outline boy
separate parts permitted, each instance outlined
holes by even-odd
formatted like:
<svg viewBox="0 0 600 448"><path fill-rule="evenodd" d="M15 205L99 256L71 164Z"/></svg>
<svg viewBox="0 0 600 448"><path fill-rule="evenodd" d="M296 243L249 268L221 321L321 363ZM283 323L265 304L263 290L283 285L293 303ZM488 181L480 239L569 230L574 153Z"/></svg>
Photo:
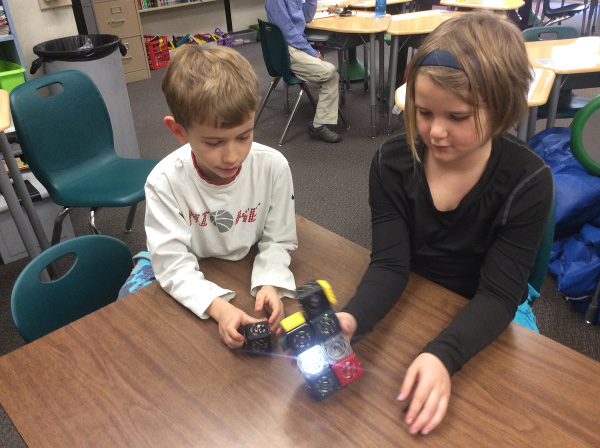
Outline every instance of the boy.
<svg viewBox="0 0 600 448"><path fill-rule="evenodd" d="M259 321L229 303L236 293L204 279L197 259L214 257L230 260L242 260L254 244L258 243L258 252L254 261L251 283L251 294L256 296L256 313L266 306L271 315L268 321L271 331L275 331L283 317L282 296L295 296L295 280L289 268L290 254L297 245L292 177L287 161L278 151L253 142L253 120L259 103L258 82L250 63L236 51L226 47L211 47L207 49L189 45L178 50L168 66L161 86L172 115L164 118L165 124L183 146L162 160L150 174L146 184L146 233L152 268L158 281L166 292L203 319L211 317L218 322L221 340L230 348L241 347L245 338L236 331L242 325Z"/></svg>

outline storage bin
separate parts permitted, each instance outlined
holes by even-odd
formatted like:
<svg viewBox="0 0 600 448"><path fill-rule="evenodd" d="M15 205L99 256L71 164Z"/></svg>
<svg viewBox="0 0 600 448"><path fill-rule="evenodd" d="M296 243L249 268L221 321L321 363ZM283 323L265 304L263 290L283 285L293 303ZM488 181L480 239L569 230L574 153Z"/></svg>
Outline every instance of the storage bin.
<svg viewBox="0 0 600 448"><path fill-rule="evenodd" d="M10 93L13 88L25 82L24 74L25 69L19 65L8 61L4 61L0 60L0 89L5 90Z"/></svg>
<svg viewBox="0 0 600 448"><path fill-rule="evenodd" d="M149 67L152 70L166 66L170 59L170 55L168 47L168 40L166 36L160 36L160 39L152 41L156 36L144 35Z"/></svg>

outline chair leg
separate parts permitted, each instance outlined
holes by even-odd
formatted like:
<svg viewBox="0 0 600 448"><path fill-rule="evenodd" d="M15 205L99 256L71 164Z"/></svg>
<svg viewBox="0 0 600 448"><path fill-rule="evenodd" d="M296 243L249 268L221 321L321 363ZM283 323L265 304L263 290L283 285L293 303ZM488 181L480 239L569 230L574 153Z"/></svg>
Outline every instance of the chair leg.
<svg viewBox="0 0 600 448"><path fill-rule="evenodd" d="M134 221L137 208L137 203L132 205L131 204L130 210L128 214L127 220L126 222L125 233L131 233L133 224Z"/></svg>
<svg viewBox="0 0 600 448"><path fill-rule="evenodd" d="M287 83L284 83L284 112L286 116L289 116L290 114L289 99L289 87Z"/></svg>
<svg viewBox="0 0 600 448"><path fill-rule="evenodd" d="M304 81L300 86L301 90L305 92L306 93L309 100L315 109L316 111L317 105L317 104L308 87Z"/></svg>
<svg viewBox="0 0 600 448"><path fill-rule="evenodd" d="M101 234L98 230L95 224L95 213L101 209L101 207L93 207L92 209L91 207L90 215L89 226L92 234L99 235Z"/></svg>
<svg viewBox="0 0 600 448"><path fill-rule="evenodd" d="M258 112L255 117L254 123L255 127L262 113L268 99L273 90L275 89L281 77L277 77L272 79L270 86L259 108Z"/></svg>
<svg viewBox="0 0 600 448"><path fill-rule="evenodd" d="M338 113L346 129L350 129L350 126L345 115L342 110L342 108L338 106Z"/></svg>
<svg viewBox="0 0 600 448"><path fill-rule="evenodd" d="M61 238L62 229L62 225L64 220L72 208L68 207L64 207L58 214L55 220L51 243L51 247L59 243Z"/></svg>
<svg viewBox="0 0 600 448"><path fill-rule="evenodd" d="M279 146L282 146L283 142L288 130L292 120L295 114L298 107L300 101L304 93L305 89L301 88L299 93L298 98L291 113L284 129L284 131L279 142ZM306 89L307 93L309 89Z"/></svg>

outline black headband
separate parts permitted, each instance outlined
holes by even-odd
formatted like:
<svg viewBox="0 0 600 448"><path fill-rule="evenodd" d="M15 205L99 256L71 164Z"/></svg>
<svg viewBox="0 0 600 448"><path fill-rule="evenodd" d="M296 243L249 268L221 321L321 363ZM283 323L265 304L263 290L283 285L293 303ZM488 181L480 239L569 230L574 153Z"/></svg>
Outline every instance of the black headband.
<svg viewBox="0 0 600 448"><path fill-rule="evenodd" d="M463 67L459 64L451 53L447 50L434 50L430 53L417 64L419 66L441 66L463 70Z"/></svg>

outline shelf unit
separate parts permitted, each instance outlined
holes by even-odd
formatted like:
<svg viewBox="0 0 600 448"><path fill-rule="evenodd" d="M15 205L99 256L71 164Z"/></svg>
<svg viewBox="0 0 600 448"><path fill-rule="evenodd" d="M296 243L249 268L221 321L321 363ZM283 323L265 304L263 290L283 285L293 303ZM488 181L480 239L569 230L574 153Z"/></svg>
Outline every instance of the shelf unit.
<svg viewBox="0 0 600 448"><path fill-rule="evenodd" d="M144 8L138 8L139 13L143 13L152 12L168 9L172 9L174 8L191 6L203 4L216 1L218 0L198 0L193 2L183 3L175 3L167 5Z"/></svg>
<svg viewBox="0 0 600 448"><path fill-rule="evenodd" d="M0 0L0 3L4 8L5 13L10 31L9 35L4 35L0 36L0 60L4 60L12 62L26 68L25 62L20 46L10 11L8 5L8 1ZM29 80L29 75L27 70L24 71L25 80Z"/></svg>

